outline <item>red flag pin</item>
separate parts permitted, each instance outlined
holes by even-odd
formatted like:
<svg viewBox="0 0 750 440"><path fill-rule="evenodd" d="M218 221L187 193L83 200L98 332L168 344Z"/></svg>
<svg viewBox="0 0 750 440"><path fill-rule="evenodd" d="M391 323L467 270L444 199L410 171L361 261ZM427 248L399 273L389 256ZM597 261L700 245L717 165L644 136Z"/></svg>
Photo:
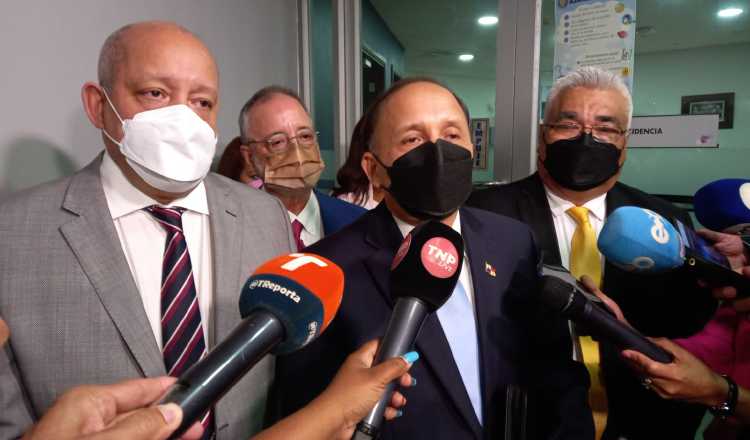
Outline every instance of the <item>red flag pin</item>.
<svg viewBox="0 0 750 440"><path fill-rule="evenodd" d="M496 273L495 269L492 265L487 262L485 262L485 270L490 276L495 277L496 277Z"/></svg>

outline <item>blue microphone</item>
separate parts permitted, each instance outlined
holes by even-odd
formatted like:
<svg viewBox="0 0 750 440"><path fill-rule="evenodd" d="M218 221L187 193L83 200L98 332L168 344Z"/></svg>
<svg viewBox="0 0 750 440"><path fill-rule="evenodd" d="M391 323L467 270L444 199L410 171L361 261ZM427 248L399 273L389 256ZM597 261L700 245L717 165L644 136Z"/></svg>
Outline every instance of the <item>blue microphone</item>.
<svg viewBox="0 0 750 440"><path fill-rule="evenodd" d="M684 264L685 254L679 235L673 226L660 215L650 210L632 206L626 206L617 209L608 216L599 235L598 242L599 249L611 263L627 271L640 272L661 272L679 267Z"/></svg>
<svg viewBox="0 0 750 440"><path fill-rule="evenodd" d="M617 209L609 215L599 236L598 243L599 249L609 262L626 271L645 273L657 273L676 268L684 267L697 278L716 286L735 286L738 290L738 296L750 296L750 279L744 277L732 269L727 259L690 228L675 218L673 225L658 213L640 207L626 206Z"/></svg>
<svg viewBox="0 0 750 440"><path fill-rule="evenodd" d="M706 184L695 193L693 202L696 216L699 222L707 228L717 231L723 231L731 233L739 232L750 227L750 179L722 179Z"/></svg>

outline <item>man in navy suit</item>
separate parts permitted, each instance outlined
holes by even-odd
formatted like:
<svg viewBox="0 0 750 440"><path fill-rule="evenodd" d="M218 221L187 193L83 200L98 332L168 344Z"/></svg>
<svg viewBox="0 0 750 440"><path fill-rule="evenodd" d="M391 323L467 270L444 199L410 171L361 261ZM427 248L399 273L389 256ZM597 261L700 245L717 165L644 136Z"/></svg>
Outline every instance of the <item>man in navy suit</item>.
<svg viewBox="0 0 750 440"><path fill-rule="evenodd" d="M262 180L264 189L281 200L289 212L293 233L298 249L308 246L349 224L365 212L363 208L326 195L314 188L325 166L322 161L316 133L311 119L302 101L294 91L278 86L268 86L256 92L241 109L239 120L241 145L240 150L244 161L255 171L255 175Z"/></svg>
<svg viewBox="0 0 750 440"><path fill-rule="evenodd" d="M381 439L473 439L522 438L518 433L525 428L526 438L593 439L593 424L586 402L588 380L584 367L570 360L571 346L563 320L538 309L537 284L538 254L529 228L513 219L461 206L471 191L472 152L466 107L453 92L429 78L411 78L398 83L377 100L362 120L361 141L370 148L364 156L367 174L374 188L386 190L383 203L331 237L318 242L307 250L330 258L344 270L346 279L345 293L337 316L322 337L297 353L277 359L276 393L269 407L285 416L309 401L327 385L348 353L366 340L383 335L394 305L389 293L389 267L404 236L420 221L436 218L461 233L465 244L465 257L457 286L447 303L426 320L415 345L424 361L414 365L412 375L419 380L417 386L403 392L409 404L402 416L381 428ZM525 407L534 412L534 426L524 426Z"/></svg>

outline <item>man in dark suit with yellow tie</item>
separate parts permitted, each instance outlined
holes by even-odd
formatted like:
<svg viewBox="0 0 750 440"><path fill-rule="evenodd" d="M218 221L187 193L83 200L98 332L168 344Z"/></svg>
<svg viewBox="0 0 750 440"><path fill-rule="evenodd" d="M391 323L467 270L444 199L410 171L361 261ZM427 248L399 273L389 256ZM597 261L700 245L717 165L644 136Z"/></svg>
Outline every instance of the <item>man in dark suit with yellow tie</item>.
<svg viewBox="0 0 750 440"><path fill-rule="evenodd" d="M679 271L646 277L627 273L607 263L597 250L596 241L607 215L620 206L633 205L653 210L668 218L676 218L686 224L691 224L689 216L669 203L618 182L626 156L627 133L632 115L632 101L629 91L620 78L609 72L590 67L580 69L557 81L551 90L539 136L537 173L511 184L475 192L467 204L521 220L531 226L546 263L566 266L576 278L587 275L619 304L633 326L649 336L679 337L689 335L701 329L713 313L715 303L707 292ZM580 348L573 356L582 358L590 372L592 381L590 400L597 429L597 438L634 440L662 438L691 439L704 413L704 408L683 403L663 401L654 393L641 386L638 378L622 361L614 348L585 337L572 336Z"/></svg>

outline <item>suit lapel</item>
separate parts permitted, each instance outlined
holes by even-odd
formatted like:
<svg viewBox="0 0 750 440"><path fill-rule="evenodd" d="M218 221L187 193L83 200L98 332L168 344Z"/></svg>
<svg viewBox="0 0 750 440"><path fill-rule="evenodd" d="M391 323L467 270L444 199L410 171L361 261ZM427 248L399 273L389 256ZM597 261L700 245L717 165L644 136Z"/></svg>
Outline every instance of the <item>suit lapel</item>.
<svg viewBox="0 0 750 440"><path fill-rule="evenodd" d="M416 345L420 355L420 361L433 372L449 396L459 412L478 439L482 437L482 432L454 359L449 345L438 319L437 315L433 312L426 320L419 334ZM367 268L378 290L390 308L394 305L389 293L390 266L394 255L403 238L385 203L381 203L375 210L373 218L369 226L366 240L376 249L365 262Z"/></svg>
<svg viewBox="0 0 750 440"><path fill-rule="evenodd" d="M240 228L242 220L238 202L233 196L230 188L209 174L206 178L205 185L209 210L212 250L213 298L214 309L211 340L209 344L209 349L215 348L218 343L224 340L240 321L238 301L242 280L237 280L237 275L242 273L241 242L238 238L243 234ZM218 431L229 423L227 416L234 411L226 406L234 403L227 399L221 399L215 406L215 425ZM250 275L248 270L246 276Z"/></svg>
<svg viewBox="0 0 750 440"><path fill-rule="evenodd" d="M317 189L313 189L311 196L317 199L320 211L321 221L323 228L323 237L331 234L335 229L331 223L331 218L326 214L329 214L329 207L327 201L324 197L321 197Z"/></svg>
<svg viewBox="0 0 750 440"><path fill-rule="evenodd" d="M237 201L232 195L230 188L209 174L205 181L205 185L209 210L212 249L213 299L214 297L213 335L210 347L214 346L228 335L240 319L238 301L242 280L237 280L237 274L243 273L241 266L241 240L237 239L243 234L238 227L241 223L239 206ZM248 269L246 276L251 275Z"/></svg>
<svg viewBox="0 0 750 440"><path fill-rule="evenodd" d="M157 376L165 374L163 358L157 345L131 272L123 253L110 214L100 179L99 168L101 161L99 157L72 178L61 207L79 216L68 223L61 226L60 230L92 285L101 302L117 328L127 348L131 353L144 376Z"/></svg>
<svg viewBox="0 0 750 440"><path fill-rule="evenodd" d="M528 225L534 233L538 248L543 251L543 259L545 263L550 264L561 265L561 260L558 244L551 213L544 188L543 184L537 173L527 179L528 184L522 187L522 195L518 201L518 210L520 215L519 219Z"/></svg>
<svg viewBox="0 0 750 440"><path fill-rule="evenodd" d="M480 224L465 210L461 210L461 226L462 236L464 240L465 252L468 257L474 296L474 307L476 312L477 328L482 329L490 328L489 321L491 315L490 310L500 310L499 298L492 296L500 294L495 284L495 278L488 274L490 270L495 271L494 267L497 263L491 251L484 246L480 229ZM487 409L491 400L494 380L490 380L489 375L496 375L499 365L493 365L489 354L491 341L487 341L489 336L483 331L478 331L478 337L482 398L484 403L483 407ZM485 414L485 424L489 423L492 415Z"/></svg>

